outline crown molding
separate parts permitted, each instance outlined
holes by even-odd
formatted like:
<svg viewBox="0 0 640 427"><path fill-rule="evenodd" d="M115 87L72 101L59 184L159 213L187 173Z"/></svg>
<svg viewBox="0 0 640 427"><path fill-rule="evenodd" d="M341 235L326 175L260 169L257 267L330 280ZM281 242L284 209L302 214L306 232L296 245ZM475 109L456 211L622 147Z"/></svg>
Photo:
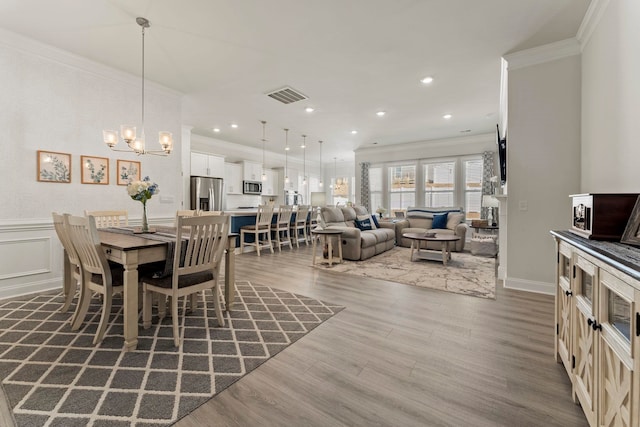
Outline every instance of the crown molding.
<svg viewBox="0 0 640 427"><path fill-rule="evenodd" d="M0 28L0 45L19 52L40 57L57 63L61 65L86 72L104 78L116 81L124 84L140 86L140 77L105 65L89 59L18 34L4 29ZM175 90L145 79L145 87L169 96L181 98L183 94Z"/></svg>
<svg viewBox="0 0 640 427"><path fill-rule="evenodd" d="M478 143L485 143L489 142L495 144L496 138L495 133L485 133L475 135L459 137L445 138L431 140L394 144L371 147L359 147L353 151L359 155L370 153L374 153L378 154L387 152L392 153L400 151L413 151L422 149L426 146L433 148L442 147L446 147L461 146Z"/></svg>
<svg viewBox="0 0 640 427"><path fill-rule="evenodd" d="M589 6L582 22L579 28L576 36L582 49L587 44L605 12L611 0L592 0Z"/></svg>
<svg viewBox="0 0 640 427"><path fill-rule="evenodd" d="M517 69L552 61L575 55L581 54L580 42L574 37L568 39L508 54L503 57L508 62L508 70L512 71Z"/></svg>

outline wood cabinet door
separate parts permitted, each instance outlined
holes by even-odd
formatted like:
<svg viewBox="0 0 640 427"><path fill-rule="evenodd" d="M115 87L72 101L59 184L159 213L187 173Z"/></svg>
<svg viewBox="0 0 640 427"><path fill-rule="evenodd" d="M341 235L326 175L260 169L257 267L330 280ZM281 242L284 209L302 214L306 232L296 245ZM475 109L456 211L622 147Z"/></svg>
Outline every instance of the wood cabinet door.
<svg viewBox="0 0 640 427"><path fill-rule="evenodd" d="M633 399L633 384L637 382L635 378L637 372L634 368L635 363L632 351L632 344L635 313L635 289L626 282L606 271L601 270L599 284L599 301L597 337L599 344L599 388L598 426L637 427L637 415L638 407L637 396Z"/></svg>
<svg viewBox="0 0 640 427"><path fill-rule="evenodd" d="M598 373L597 366L597 342L594 338L595 334L593 325L596 320L594 310L597 306L597 267L580 256L576 256L574 262L574 285L575 303L573 313L573 339L572 343L573 353L573 364L574 391L591 426L595 426L597 412L597 377Z"/></svg>
<svg viewBox="0 0 640 427"><path fill-rule="evenodd" d="M571 288L572 264L572 252L569 246L562 243L558 245L556 301L556 353L565 367L571 379L571 357L572 353L571 330L571 318L573 298L573 292Z"/></svg>

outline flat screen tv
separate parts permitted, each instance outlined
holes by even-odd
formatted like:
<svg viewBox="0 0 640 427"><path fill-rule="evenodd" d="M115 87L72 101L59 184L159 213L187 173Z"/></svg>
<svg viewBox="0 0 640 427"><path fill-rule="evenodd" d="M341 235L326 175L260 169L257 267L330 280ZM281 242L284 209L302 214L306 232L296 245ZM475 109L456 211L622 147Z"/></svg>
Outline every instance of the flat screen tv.
<svg viewBox="0 0 640 427"><path fill-rule="evenodd" d="M506 150L506 146L507 142L506 135L501 138L499 127L499 124L497 124L497 140L499 161L500 173L500 181L502 185L506 184L507 177Z"/></svg>

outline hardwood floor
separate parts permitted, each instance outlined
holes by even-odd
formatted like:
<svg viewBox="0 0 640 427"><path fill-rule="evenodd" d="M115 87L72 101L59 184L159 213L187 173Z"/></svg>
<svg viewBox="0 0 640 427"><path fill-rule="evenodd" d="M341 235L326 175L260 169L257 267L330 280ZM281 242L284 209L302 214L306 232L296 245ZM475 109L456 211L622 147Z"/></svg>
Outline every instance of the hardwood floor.
<svg viewBox="0 0 640 427"><path fill-rule="evenodd" d="M246 254L236 257L236 279L274 287L343 305L346 309L178 422L178 427L226 426L588 426L582 411L571 399L570 383L562 365L556 363L553 354L553 297L498 288L496 300L488 300L377 280L338 274L311 268L311 249L305 246L280 253Z"/></svg>

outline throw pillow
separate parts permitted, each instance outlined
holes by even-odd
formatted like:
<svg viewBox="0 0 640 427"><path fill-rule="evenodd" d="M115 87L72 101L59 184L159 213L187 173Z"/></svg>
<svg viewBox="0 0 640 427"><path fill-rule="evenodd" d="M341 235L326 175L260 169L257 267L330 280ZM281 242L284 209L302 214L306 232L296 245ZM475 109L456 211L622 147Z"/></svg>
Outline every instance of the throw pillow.
<svg viewBox="0 0 640 427"><path fill-rule="evenodd" d="M434 214L433 216L432 229L446 229L447 227L447 219L448 213L443 213L445 214Z"/></svg>
<svg viewBox="0 0 640 427"><path fill-rule="evenodd" d="M376 228L380 228L380 225L376 216L375 215L371 215L372 220L373 218L373 223L375 224Z"/></svg>
<svg viewBox="0 0 640 427"><path fill-rule="evenodd" d="M446 228L448 229L455 230L456 226L460 224L464 218L464 214L462 213L449 213L447 220Z"/></svg>
<svg viewBox="0 0 640 427"><path fill-rule="evenodd" d="M368 230L372 230L372 223L371 219L367 215L367 218L362 220L356 218L355 223L356 227L363 231Z"/></svg>
<svg viewBox="0 0 640 427"><path fill-rule="evenodd" d="M364 215L358 215L356 218L356 220L365 221L365 220L369 220L371 227L371 229L377 229L378 226L372 216L368 214Z"/></svg>

